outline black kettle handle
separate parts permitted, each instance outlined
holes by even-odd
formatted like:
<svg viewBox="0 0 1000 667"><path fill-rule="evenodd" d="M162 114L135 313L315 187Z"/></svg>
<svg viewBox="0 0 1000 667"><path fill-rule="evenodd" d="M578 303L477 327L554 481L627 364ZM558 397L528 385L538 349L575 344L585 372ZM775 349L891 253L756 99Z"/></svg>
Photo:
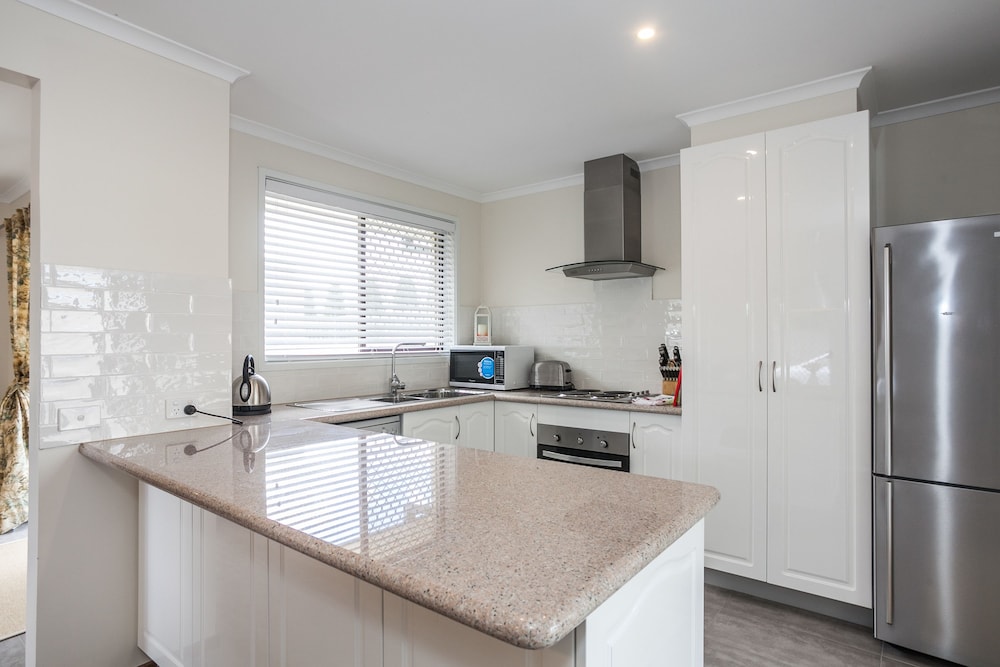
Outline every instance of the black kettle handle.
<svg viewBox="0 0 1000 667"><path fill-rule="evenodd" d="M250 377L255 374L254 360L252 355L247 355L244 361L242 375L242 380L239 391L240 398L245 402L249 400L251 393Z"/></svg>

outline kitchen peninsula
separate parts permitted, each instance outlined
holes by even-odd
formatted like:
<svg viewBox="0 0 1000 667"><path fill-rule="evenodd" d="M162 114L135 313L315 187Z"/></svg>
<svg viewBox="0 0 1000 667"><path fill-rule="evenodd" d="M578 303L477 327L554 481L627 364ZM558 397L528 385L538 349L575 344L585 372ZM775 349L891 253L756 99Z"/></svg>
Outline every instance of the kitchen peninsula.
<svg viewBox="0 0 1000 667"><path fill-rule="evenodd" d="M140 479L140 647L160 664L529 665L569 667L583 665L701 664L703 623L703 517L719 499L712 487L498 454L305 420L275 422L260 420L244 426L221 426L82 444L82 455Z"/></svg>

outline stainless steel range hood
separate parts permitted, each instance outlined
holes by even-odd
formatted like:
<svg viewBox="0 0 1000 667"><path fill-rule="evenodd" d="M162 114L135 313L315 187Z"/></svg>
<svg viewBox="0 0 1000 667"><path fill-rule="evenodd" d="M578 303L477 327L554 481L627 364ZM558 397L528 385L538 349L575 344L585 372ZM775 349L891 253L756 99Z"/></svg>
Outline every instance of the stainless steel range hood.
<svg viewBox="0 0 1000 667"><path fill-rule="evenodd" d="M660 267L641 263L641 215L640 172L636 162L623 153L585 162L584 169L584 261L555 267L547 270L562 270L567 277L601 280L651 276Z"/></svg>

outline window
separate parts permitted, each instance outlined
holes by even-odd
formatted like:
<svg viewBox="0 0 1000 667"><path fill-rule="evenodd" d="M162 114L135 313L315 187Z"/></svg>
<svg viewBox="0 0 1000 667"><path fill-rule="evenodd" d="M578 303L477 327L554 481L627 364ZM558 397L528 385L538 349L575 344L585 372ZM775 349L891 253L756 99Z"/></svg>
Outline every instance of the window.
<svg viewBox="0 0 1000 667"><path fill-rule="evenodd" d="M268 176L264 186L263 276L264 280L264 355L267 362L344 359L387 352L398 342L425 343L421 351L442 350L451 344L454 330L455 272L455 222Z"/></svg>

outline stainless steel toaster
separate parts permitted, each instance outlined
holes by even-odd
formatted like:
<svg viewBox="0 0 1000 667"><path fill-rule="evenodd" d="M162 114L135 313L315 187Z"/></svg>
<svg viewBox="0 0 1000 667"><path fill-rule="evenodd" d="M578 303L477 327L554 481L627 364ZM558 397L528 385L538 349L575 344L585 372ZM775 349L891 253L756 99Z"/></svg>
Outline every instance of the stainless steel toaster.
<svg viewBox="0 0 1000 667"><path fill-rule="evenodd" d="M534 362L530 372L530 384L531 388L560 390L573 389L572 370L567 362L552 360Z"/></svg>

